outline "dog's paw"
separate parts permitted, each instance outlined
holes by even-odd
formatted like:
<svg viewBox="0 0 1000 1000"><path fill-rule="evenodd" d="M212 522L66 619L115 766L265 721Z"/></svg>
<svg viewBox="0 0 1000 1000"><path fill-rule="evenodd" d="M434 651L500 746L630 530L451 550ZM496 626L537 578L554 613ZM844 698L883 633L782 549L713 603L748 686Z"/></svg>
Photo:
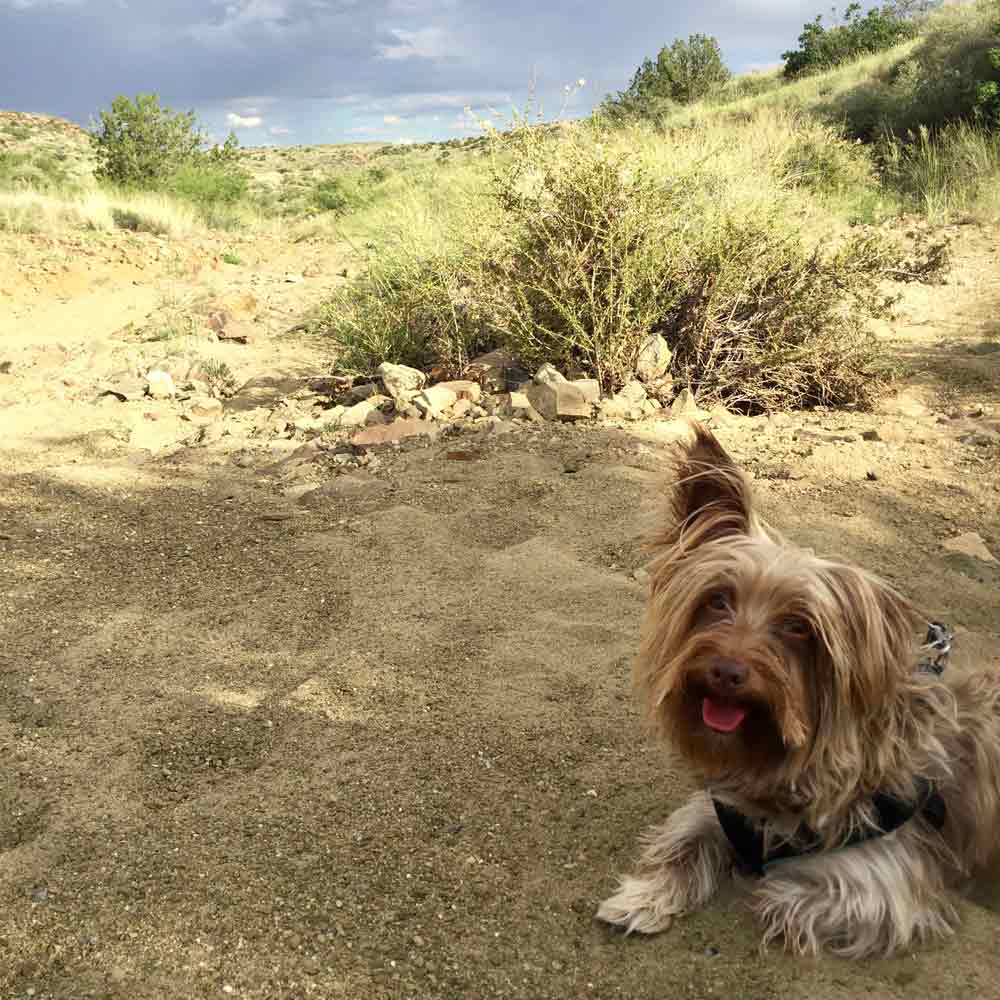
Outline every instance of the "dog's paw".
<svg viewBox="0 0 1000 1000"><path fill-rule="evenodd" d="M598 920L628 934L635 932L649 935L667 931L673 923L674 913L668 911L667 901L664 897L662 883L651 879L627 878L622 881L618 892L601 903L595 916Z"/></svg>

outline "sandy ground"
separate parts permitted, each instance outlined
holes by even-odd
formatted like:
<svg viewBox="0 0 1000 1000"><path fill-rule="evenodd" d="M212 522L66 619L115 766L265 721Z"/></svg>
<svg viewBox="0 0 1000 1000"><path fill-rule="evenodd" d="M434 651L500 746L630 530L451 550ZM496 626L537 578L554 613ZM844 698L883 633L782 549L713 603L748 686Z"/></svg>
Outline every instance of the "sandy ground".
<svg viewBox="0 0 1000 1000"><path fill-rule="evenodd" d="M757 930L735 890L659 939L625 941L592 922L595 906L633 859L637 833L676 806L688 790L660 750L644 741L627 685L642 604L642 538L655 519L669 425L650 422L623 428L532 428L443 439L383 458L375 470L311 469L317 494L290 489L271 452L197 439L173 402L96 400L95 384L161 348L129 333L172 294L241 303L267 337L254 347L208 343L198 348L265 382L325 370L323 349L286 332L335 279L339 264L327 247L270 242L243 268L220 267L210 246L185 263L97 254L89 262L65 248L20 244L9 252L0 330L0 520L0 996L7 998L385 997L832 998L1000 997L1000 895L985 881L962 903L963 929L951 944L887 962L800 961L757 953ZM957 233L955 275L943 288L908 287L899 318L881 332L911 370L906 392L882 414L812 413L725 421L716 432L753 473L766 515L806 545L850 557L886 575L959 630L959 658L1000 667L999 564L945 550L943 542L970 531L1000 554L1000 280L994 235L969 228ZM33 266L53 252L70 258L46 272Z"/></svg>

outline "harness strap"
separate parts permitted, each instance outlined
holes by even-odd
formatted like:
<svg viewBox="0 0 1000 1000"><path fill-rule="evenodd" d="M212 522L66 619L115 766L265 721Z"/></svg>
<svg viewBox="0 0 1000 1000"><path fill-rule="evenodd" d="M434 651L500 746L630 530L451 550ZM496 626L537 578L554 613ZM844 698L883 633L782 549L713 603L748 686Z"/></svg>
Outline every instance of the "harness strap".
<svg viewBox="0 0 1000 1000"><path fill-rule="evenodd" d="M768 851L765 846L764 827L750 819L734 807L713 797L713 803L719 822L737 857L738 866L743 873L760 877L765 874L767 866L775 862L813 854L822 850L822 843L818 835L806 824L802 824L791 837L780 842ZM854 831L841 847L855 846L891 833L918 815L939 831L943 826L946 816L946 807L942 797L927 778L918 777L915 782L917 795L911 802L887 793L877 792L872 799L875 816L875 826Z"/></svg>

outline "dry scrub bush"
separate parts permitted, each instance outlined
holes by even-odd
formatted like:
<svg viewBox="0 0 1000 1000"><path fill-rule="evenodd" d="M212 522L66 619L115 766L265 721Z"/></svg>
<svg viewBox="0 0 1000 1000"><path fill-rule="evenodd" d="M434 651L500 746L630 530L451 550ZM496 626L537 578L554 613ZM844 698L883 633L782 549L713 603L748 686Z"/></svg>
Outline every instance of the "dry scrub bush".
<svg viewBox="0 0 1000 1000"><path fill-rule="evenodd" d="M883 235L848 229L829 239L812 238L809 227L820 224L829 234L833 221L819 210L814 189L862 183L868 168L845 144L829 157L821 153L816 124L774 114L740 124L719 122L662 136L645 129L576 128L556 135L518 123L507 133L493 133L491 165L480 192L470 195L442 251L399 239L374 258L366 274L328 306L324 324L340 345L344 367L365 372L384 360L444 368L454 374L480 349L504 345L531 367L548 361L565 371L589 373L611 392L632 377L638 352L650 333L660 332L675 350L673 375L706 402L718 400L747 411L817 404L867 406L883 391L891 377L865 321L888 310L890 300L879 290L883 279L902 274L902 251Z"/></svg>

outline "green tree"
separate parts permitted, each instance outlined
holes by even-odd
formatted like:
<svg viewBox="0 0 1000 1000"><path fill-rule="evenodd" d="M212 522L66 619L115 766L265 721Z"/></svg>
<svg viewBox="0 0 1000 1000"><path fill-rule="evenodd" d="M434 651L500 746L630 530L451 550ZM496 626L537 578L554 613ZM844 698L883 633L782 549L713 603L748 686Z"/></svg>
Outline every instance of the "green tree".
<svg viewBox="0 0 1000 1000"><path fill-rule="evenodd" d="M627 115L650 116L667 101L685 104L701 99L725 83L731 76L723 61L718 41L713 37L695 33L686 40L679 39L661 49L655 61L647 57L636 71L628 88L605 102L605 110L613 115Z"/></svg>
<svg viewBox="0 0 1000 1000"><path fill-rule="evenodd" d="M668 88L668 96L679 103L685 104L701 99L728 81L731 75L723 61L718 41L713 37L695 33L686 40L676 39L670 47L662 49L657 60L658 73Z"/></svg>
<svg viewBox="0 0 1000 1000"><path fill-rule="evenodd" d="M785 76L791 78L828 69L865 54L884 50L914 36L919 29L915 19L933 5L929 0L895 0L873 9L862 15L862 4L854 1L848 5L839 24L824 27L822 14L805 25L798 39L798 48L782 54ZM832 14L836 20L836 9Z"/></svg>
<svg viewBox="0 0 1000 1000"><path fill-rule="evenodd" d="M133 100L123 95L114 98L110 110L101 110L99 121L90 132L98 164L94 172L98 179L125 186L144 188L157 188L184 164L193 162L200 150L205 138L197 125L194 112L174 112L160 104L158 94L141 93Z"/></svg>

